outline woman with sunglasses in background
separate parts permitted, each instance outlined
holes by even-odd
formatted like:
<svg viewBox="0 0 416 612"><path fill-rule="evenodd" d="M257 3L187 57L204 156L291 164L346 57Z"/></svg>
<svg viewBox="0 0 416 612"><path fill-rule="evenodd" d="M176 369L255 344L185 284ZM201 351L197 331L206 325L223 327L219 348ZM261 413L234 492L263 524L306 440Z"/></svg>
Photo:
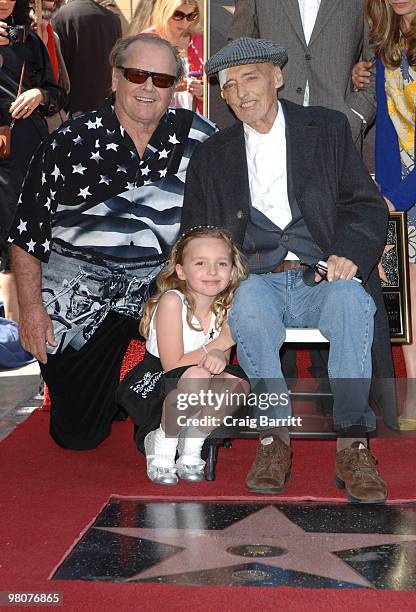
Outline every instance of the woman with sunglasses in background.
<svg viewBox="0 0 416 612"><path fill-rule="evenodd" d="M202 114L203 106L203 34L196 31L200 21L200 8L197 0L156 0L152 14L152 26L144 32L154 33L167 40L178 48L182 57L185 61L187 75L177 86L172 99L172 106L196 110Z"/></svg>
<svg viewBox="0 0 416 612"><path fill-rule="evenodd" d="M415 167L416 107L416 0L366 0L366 13L370 26L370 41L376 53L376 82L377 104L376 127L376 180L391 211L407 211L408 219L408 230L410 285L412 312L413 343L409 345L402 345L408 380L408 388L404 410L399 418L399 423L402 430L416 430L416 227L416 171ZM353 86L358 89L369 85L371 75L369 63L362 62L353 67Z"/></svg>
<svg viewBox="0 0 416 612"><path fill-rule="evenodd" d="M61 109L66 101L66 93L56 84L47 50L40 38L30 30L29 0L0 0L0 126L4 127L13 125L10 139L11 147L9 153L0 153L0 227L1 285L6 317L18 321L18 307L13 276L10 272L10 264L7 251L7 241L8 230L15 213L23 180L33 153L42 140L48 137L48 129L44 117L55 113ZM21 226L22 234L25 230L24 222Z"/></svg>

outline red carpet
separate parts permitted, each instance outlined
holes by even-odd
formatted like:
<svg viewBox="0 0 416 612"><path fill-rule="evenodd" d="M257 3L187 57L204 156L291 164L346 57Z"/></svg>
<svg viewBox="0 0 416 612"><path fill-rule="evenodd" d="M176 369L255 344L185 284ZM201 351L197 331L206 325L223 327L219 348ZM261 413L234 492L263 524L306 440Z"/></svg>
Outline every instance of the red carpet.
<svg viewBox="0 0 416 612"><path fill-rule="evenodd" d="M150 484L145 477L144 458L134 449L129 422L114 424L112 436L99 448L90 452L65 451L57 447L48 436L48 413L37 411L0 445L0 462L3 476L1 482L0 589L63 591L66 610L154 610L162 607L168 610L190 610L202 605L208 610L266 609L319 610L331 607L335 610L346 610L359 605L361 610L385 610L387 606L394 606L396 610L408 610L415 595L409 592L335 591L280 588L216 587L179 587L164 585L48 581L47 577L82 531L94 518L111 494L156 497L166 494L178 498L200 497L211 498L248 498L244 486L244 477L254 454L255 441L236 440L232 449L220 449L216 482L193 485L182 483L173 490ZM307 498L343 499L332 483L334 442L296 440L293 445L294 461L292 481L287 485L286 494L272 499ZM381 472L390 485L390 501L416 499L416 484L411 467L414 456L414 440L376 440L373 445L381 463Z"/></svg>

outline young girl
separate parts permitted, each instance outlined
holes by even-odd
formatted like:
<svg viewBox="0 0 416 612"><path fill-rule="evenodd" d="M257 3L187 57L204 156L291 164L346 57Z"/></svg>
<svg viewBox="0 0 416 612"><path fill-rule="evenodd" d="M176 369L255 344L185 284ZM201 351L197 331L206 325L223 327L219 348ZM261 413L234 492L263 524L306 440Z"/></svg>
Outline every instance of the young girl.
<svg viewBox="0 0 416 612"><path fill-rule="evenodd" d="M136 396L134 404L122 402L131 414L137 426L136 441L140 448L140 438L149 429L148 425L158 417L161 426L146 435L144 445L147 461L147 475L153 482L161 484L177 484L178 477L190 481L204 480L204 461L200 458L203 441L216 426L200 428L193 424L181 432L178 425L178 416L198 418L207 413L199 407L199 415L195 414L195 408L186 405L181 409L176 399L180 391L182 399L190 393L211 390L214 383L217 391L249 390L248 383L242 368L228 364L229 350L234 343L226 321L234 290L247 274L240 253L225 230L214 228L199 227L191 230L181 237L174 246L167 266L157 279L158 292L147 302L139 330L147 340L144 359L126 385ZM213 408L212 415L218 418L219 412ZM175 464L177 449L180 457ZM163 413L160 421L162 403Z"/></svg>

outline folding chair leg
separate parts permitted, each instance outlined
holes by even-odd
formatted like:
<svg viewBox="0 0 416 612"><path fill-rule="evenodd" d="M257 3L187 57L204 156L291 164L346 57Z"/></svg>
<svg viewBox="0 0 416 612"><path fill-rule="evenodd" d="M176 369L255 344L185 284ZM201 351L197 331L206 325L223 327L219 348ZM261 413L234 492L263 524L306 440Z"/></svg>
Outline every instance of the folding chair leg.
<svg viewBox="0 0 416 612"><path fill-rule="evenodd" d="M215 481L215 471L217 455L217 444L213 443L209 445L209 452L207 460L207 467L206 480L211 481Z"/></svg>

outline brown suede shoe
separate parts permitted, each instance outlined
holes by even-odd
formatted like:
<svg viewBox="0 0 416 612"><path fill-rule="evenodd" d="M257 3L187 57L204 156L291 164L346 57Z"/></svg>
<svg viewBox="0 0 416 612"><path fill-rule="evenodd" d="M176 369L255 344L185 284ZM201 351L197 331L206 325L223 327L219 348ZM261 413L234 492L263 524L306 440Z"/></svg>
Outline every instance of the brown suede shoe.
<svg viewBox="0 0 416 612"><path fill-rule="evenodd" d="M373 453L368 448L358 448L360 443L356 442L349 448L336 452L335 483L337 487L346 489L347 497L351 502L368 503L384 503L387 495L387 488L385 483L380 477L376 468L377 460Z"/></svg>
<svg viewBox="0 0 416 612"><path fill-rule="evenodd" d="M268 445L263 445L260 443L257 449L255 459L246 477L246 484L249 492L255 492L265 494L281 492L284 490L284 485L290 477L291 459L291 448L278 438Z"/></svg>

